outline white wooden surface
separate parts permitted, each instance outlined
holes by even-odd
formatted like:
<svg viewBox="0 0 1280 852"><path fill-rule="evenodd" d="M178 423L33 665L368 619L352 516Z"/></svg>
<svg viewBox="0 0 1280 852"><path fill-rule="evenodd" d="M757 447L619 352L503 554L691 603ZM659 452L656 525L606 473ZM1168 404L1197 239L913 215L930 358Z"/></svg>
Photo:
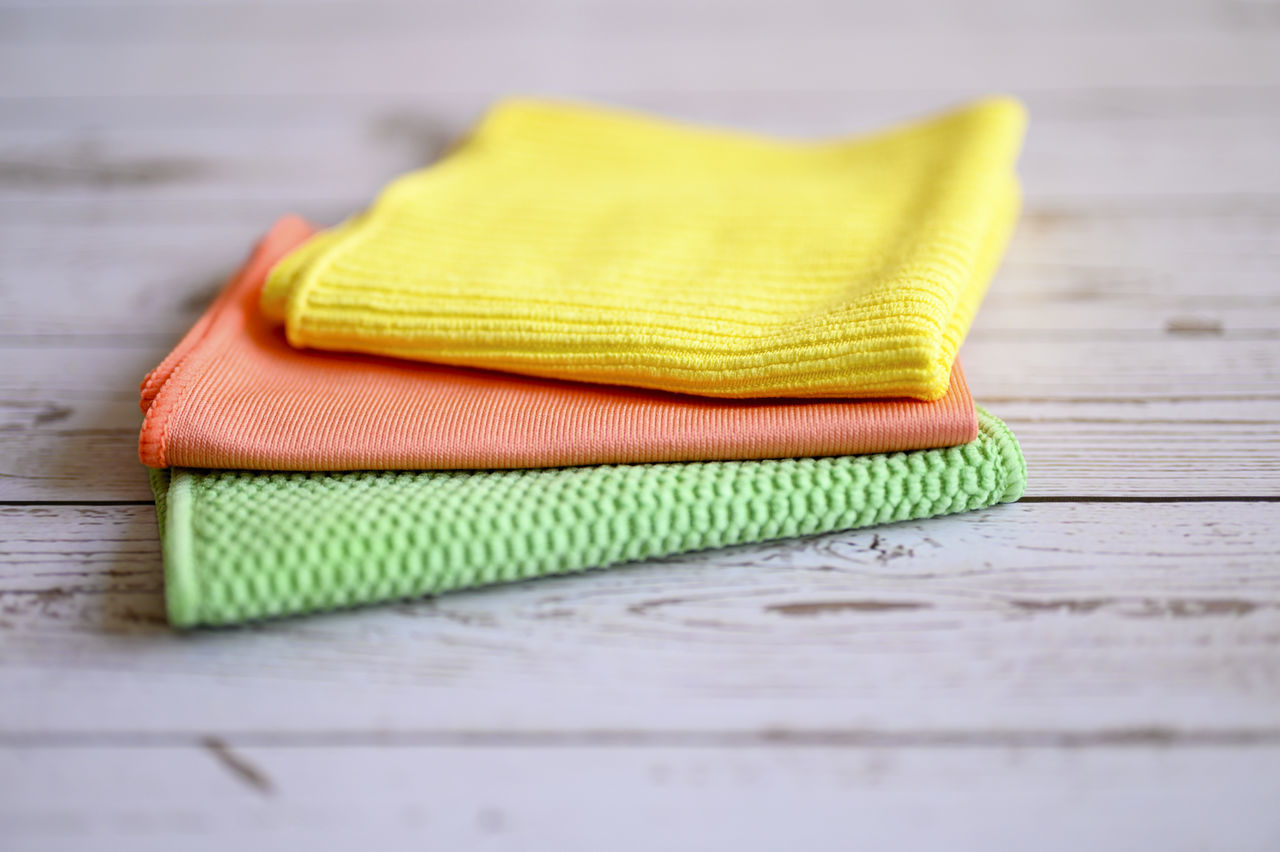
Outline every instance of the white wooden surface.
<svg viewBox="0 0 1280 852"><path fill-rule="evenodd" d="M1280 145L1280 5L1272 0L788 3L568 0L428 3L0 0L0 849L398 847L550 849L1276 849L1280 847ZM1031 107L1024 221L963 355L975 394L1017 430L1028 456L1031 486L1023 503L966 516L710 554L415 603L194 635L174 635L163 623L159 556L144 474L134 459L137 382L199 313L255 236L285 210L329 223L362 206L385 179L430 159L493 98L516 90L579 96L791 136L859 131L991 91L1014 91Z"/></svg>

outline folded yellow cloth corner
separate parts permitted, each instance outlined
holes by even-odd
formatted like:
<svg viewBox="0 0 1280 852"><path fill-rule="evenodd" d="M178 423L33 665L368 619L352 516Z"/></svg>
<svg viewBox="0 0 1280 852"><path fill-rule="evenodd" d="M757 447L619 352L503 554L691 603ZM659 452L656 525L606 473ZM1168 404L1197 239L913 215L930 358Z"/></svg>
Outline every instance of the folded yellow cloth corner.
<svg viewBox="0 0 1280 852"><path fill-rule="evenodd" d="M262 309L283 323L294 346L358 352L551 377L724 397L943 397L950 369L1012 230L1020 197L1014 168L1026 122L1020 103L1000 96L870 136L822 142L794 142L695 127L612 109L523 99L502 102L441 162L392 181L369 210L316 238L279 263L262 291Z"/></svg>

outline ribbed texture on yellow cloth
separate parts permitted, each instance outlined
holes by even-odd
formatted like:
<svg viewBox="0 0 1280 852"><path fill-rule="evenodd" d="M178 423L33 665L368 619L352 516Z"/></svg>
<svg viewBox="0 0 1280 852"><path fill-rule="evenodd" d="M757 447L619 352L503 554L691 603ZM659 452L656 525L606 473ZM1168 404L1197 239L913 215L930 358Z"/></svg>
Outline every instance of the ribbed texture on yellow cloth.
<svg viewBox="0 0 1280 852"><path fill-rule="evenodd" d="M262 295L263 311L282 322L293 345L363 353L723 397L815 396L940 398L947 390L950 367L1004 249L1019 207L1015 163L1026 119L1017 101L994 97L940 117L860 139L803 144L690 127L608 109L522 100L499 103L443 162L393 181L369 210L307 244L276 266Z"/></svg>

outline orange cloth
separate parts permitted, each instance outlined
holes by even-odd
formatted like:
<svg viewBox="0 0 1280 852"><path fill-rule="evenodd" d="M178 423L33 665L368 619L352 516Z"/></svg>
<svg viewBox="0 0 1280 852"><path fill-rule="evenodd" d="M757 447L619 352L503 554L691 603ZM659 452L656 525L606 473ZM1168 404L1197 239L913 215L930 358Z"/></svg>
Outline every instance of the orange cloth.
<svg viewBox="0 0 1280 852"><path fill-rule="evenodd" d="M286 217L272 228L225 290L169 356L141 384L141 404L145 417L140 437L140 457L145 465L275 470L440 469L545 467L612 463L777 458L874 453L957 445L975 439L978 427L974 405L957 363L947 395L934 403L911 400L726 400L537 378L363 356L296 350L256 309L266 274L281 257L307 240L315 230L297 217Z"/></svg>

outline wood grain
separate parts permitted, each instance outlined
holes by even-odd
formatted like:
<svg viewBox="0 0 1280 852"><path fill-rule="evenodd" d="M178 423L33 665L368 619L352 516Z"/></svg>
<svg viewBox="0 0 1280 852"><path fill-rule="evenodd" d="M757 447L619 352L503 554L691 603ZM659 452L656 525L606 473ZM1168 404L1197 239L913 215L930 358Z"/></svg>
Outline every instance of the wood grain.
<svg viewBox="0 0 1280 852"><path fill-rule="evenodd" d="M1034 837L1038 849L1127 848L1264 850L1275 844L1280 827L1270 808L1280 791L1273 771L1280 749L1213 747L1180 750L1159 746L1072 750L1050 748L948 749L806 746L608 748L604 747L276 747L232 744L228 746L29 748L0 754L0 778L23 778L0 808L0 831L28 848L77 849L118 839L128 826L130 849L165 849L178 837L184 848L210 850L261 843L322 849L397 843L414 837L448 849L493 848L580 850L647 850L658 825L666 848L681 850L802 847L814 850L846 850L851 840L877 848L1013 848Z"/></svg>
<svg viewBox="0 0 1280 852"><path fill-rule="evenodd" d="M871 736L880 731L1005 733L1014 740L1027 730L1086 737L1120 729L1160 730L1174 737L1202 732L1280 737L1280 504L1220 503L1023 503L968 515L677 558L617 569L231 631L173 635L165 625L151 506L4 507L0 513L7 549L0 557L0 616L6 641L0 652L0 730L23 740L49 733L280 732L419 734L498 731L614 731L787 732ZM145 716L136 713L139 692L148 696ZM74 678L48 677L63 666Z"/></svg>
<svg viewBox="0 0 1280 852"><path fill-rule="evenodd" d="M518 32L440 31L426 26L408 34L384 28L373 38L336 29L307 40L253 38L251 30L230 41L131 38L118 41L66 41L56 45L22 42L0 51L0 97L121 96L195 94L287 96L323 92L343 94L420 92L424 81L449 79L481 97L497 95L517 81L523 91L615 93L639 90L754 91L885 89L886 74L892 72L892 88L911 90L938 85L940 65L947 67L946 83L957 91L998 91L1015 84L1026 89L1113 85L1160 88L1183 85L1251 86L1280 84L1274 32L1247 29L1228 33L1153 32L1137 37L1126 33L1043 31L1034 40L985 31L967 34L900 31L826 31L816 28L791 35L756 31L710 41L706 35L677 29L655 32L620 27L608 37L585 38L563 26L534 39ZM230 45L238 61L226 61ZM782 45L788 61L776 61ZM929 62L903 60L928 55ZM111 74L91 72L109 66Z"/></svg>
<svg viewBox="0 0 1280 852"><path fill-rule="evenodd" d="M1280 432L1280 171L1280 13L1267 0L1052 0L856 4L569 0L467 2L0 0L0 790L0 846L20 848L348 848L355 843L450 848L814 848L1275 849L1280 844ZM256 236L284 211L331 223L360 209L389 177L432 160L493 98L516 90L597 99L680 118L799 138L872 129L987 92L1013 90L1033 115L1021 168L1027 198L1019 230L962 355L975 395L1016 430L1031 476L1025 502L964 516L712 553L384 607L184 636L164 624L162 570L145 476L135 460L137 382L199 315Z"/></svg>
<svg viewBox="0 0 1280 852"><path fill-rule="evenodd" d="M1029 461L1029 495L1181 497L1193 493L1255 497L1280 495L1280 437L1274 425L1280 414L1280 348L1269 338L1175 334L1158 336L1159 346L1145 339L1048 339L976 337L961 352L975 397L1014 426ZM149 496L142 470L136 462L137 381L164 356L168 343L152 340L134 348L91 341L82 346L11 348L0 364L0 500L142 500Z"/></svg>
<svg viewBox="0 0 1280 852"><path fill-rule="evenodd" d="M1142 338L1155 343L1166 337L1249 337L1273 340L1280 321L1280 300L1269 286L1280 245L1280 199L1273 208L1162 210L1157 206L1099 211L1029 202L1011 252L991 288L973 332L975 341L994 336L1052 342L1046 338ZM133 345L152 340L162 349L194 320L275 214L267 202L241 202L230 208L208 202L190 204L119 200L96 205L97 216L81 221L63 219L56 204L28 205L29 221L8 223L0 233L0 282L13 282L0 291L0 327L5 345L82 345L83 340ZM33 279L48 283L42 288L17 286ZM1234 274L1224 280L1220 268L1229 261ZM58 299L60 310L50 312L49 299ZM186 218L204 211L202 222Z"/></svg>

